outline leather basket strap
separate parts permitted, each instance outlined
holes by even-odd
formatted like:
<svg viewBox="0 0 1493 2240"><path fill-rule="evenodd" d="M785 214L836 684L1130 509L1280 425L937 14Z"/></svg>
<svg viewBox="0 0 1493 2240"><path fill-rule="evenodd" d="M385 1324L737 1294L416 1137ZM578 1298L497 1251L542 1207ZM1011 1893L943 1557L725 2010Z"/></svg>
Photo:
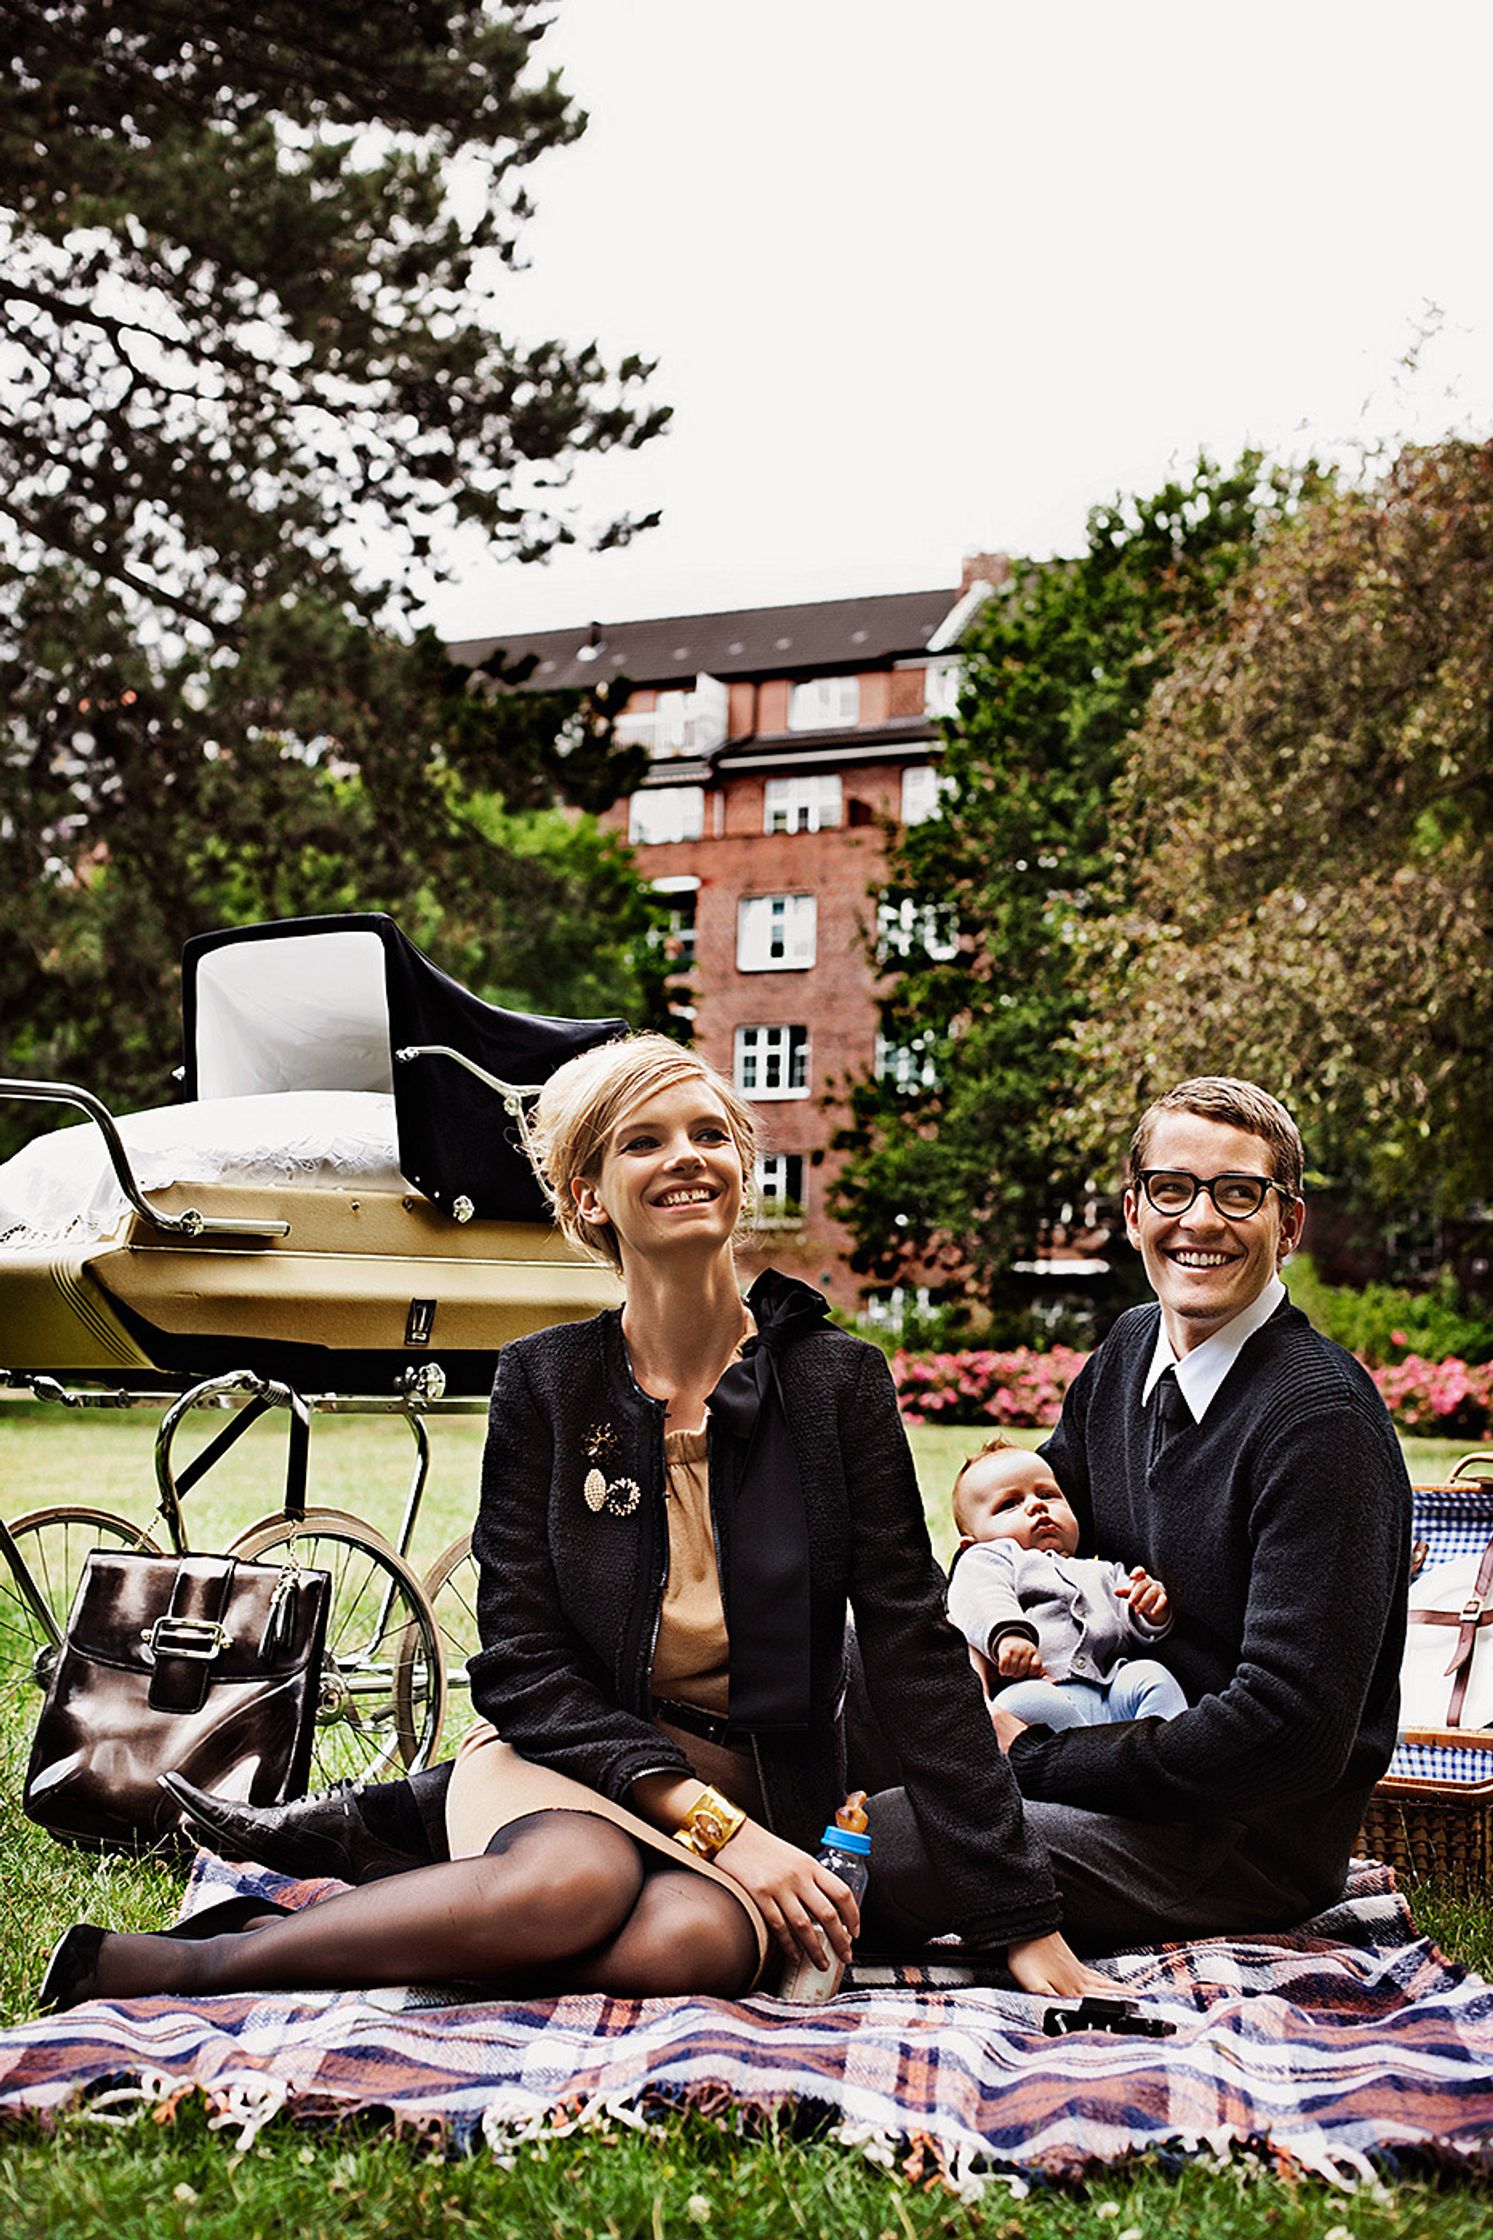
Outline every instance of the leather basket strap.
<svg viewBox="0 0 1493 2240"><path fill-rule="evenodd" d="M1472 1658L1480 1628L1493 1624L1493 1607L1489 1607L1489 1591L1493 1584L1493 1537L1489 1537L1482 1552L1471 1596L1460 1611L1411 1610L1410 1622L1457 1626L1458 1634L1444 1677L1455 1678L1445 1723L1450 1727L1459 1727L1471 1676Z"/></svg>
<svg viewBox="0 0 1493 2240"><path fill-rule="evenodd" d="M154 1660L148 1702L154 1710L194 1713L202 1707L211 1685L214 1665L227 1638L223 1630L236 1564L232 1557L187 1554L180 1561L168 1610L144 1634Z"/></svg>

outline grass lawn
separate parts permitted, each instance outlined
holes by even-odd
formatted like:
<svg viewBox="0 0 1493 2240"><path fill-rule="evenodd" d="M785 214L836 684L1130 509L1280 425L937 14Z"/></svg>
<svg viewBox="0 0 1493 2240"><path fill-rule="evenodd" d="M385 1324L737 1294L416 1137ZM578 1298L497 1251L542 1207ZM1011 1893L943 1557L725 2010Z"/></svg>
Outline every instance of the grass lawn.
<svg viewBox="0 0 1493 2240"><path fill-rule="evenodd" d="M1493 2183L1415 2181L1347 2196L1317 2184L1194 2164L1171 2176L1143 2163L1077 2191L1047 2191L1017 2202L995 2187L973 2208L786 2125L751 2139L698 2117L520 2150L507 2169L486 2153L458 2162L362 2125L307 2131L280 2121L241 2156L191 2103L164 2125L147 2120L122 2131L75 2119L49 2132L28 2124L0 2130L0 2233L13 2240L136 2240L258 2240L335 2224L348 2240L431 2233L535 2234L570 2240L662 2240L670 2234L909 2240L949 2233L1003 2240L1139 2240L1165 2229L1171 2240L1391 2240L1481 2240L1493 2211ZM121 1927L164 1926L176 1910L180 1878L166 1864L94 1861L58 1848L19 1815L19 1769L11 1763L0 1791L0 1862L8 1925L0 1957L0 2021L27 2017L47 1947L80 1915ZM74 1414L32 1406L0 1410L0 1514L80 1499L117 1510L146 1527L154 1510L152 1415ZM319 1418L313 1431L312 1502L357 1510L389 1532L398 1525L413 1450L396 1420ZM212 1546L276 1506L284 1446L268 1424L253 1432L187 1503L193 1538ZM435 1421L433 1475L413 1551L420 1569L471 1521L482 1426L476 1418ZM1411 1893L1420 1923L1457 1957L1493 1974L1493 1905L1450 1900L1425 1886ZM947 1554L946 1486L977 1434L938 1426L912 1434L937 1546ZM1444 1475L1460 1450L1448 1442L1408 1443L1412 1476L1428 1481ZM205 1434L195 1427L182 1439L178 1468Z"/></svg>

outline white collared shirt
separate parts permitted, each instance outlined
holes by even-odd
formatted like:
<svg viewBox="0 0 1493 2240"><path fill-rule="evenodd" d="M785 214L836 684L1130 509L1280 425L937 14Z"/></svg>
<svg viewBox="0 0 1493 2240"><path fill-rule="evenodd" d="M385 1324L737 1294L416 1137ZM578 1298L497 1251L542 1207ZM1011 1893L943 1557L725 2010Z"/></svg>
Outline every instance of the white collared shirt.
<svg viewBox="0 0 1493 2240"><path fill-rule="evenodd" d="M1271 1317L1287 1294L1282 1280L1275 1274L1254 1300L1200 1345L1179 1358L1172 1350L1163 1315L1159 1325L1154 1353L1142 1388L1140 1405L1144 1407L1161 1376L1169 1368L1175 1368L1176 1382L1195 1421L1200 1424L1244 1344Z"/></svg>

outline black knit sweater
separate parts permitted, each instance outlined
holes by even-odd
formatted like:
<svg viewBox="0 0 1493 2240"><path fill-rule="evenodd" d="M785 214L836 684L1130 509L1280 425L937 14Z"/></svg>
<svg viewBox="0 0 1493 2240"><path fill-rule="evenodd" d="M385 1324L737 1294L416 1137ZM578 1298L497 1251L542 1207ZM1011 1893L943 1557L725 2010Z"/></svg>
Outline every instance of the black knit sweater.
<svg viewBox="0 0 1493 2240"><path fill-rule="evenodd" d="M947 1926L990 1946L1027 1938L1056 1927L1061 1911L1046 1853L1025 1827L1016 1783L998 1750L964 1646L944 1614L944 1578L933 1557L891 1377L879 1351L821 1322L785 1349L779 1366L785 1407L803 1488L809 1549L810 1721L805 1731L759 1735L755 1744L767 1816L776 1833L811 1851L844 1791L843 1701L847 1602L854 1613L874 1709L903 1762L909 1799L955 1909ZM502 1350L492 1400L477 1529L480 1650L470 1663L473 1704L518 1750L625 1804L635 1781L649 1773L689 1774L685 1758L651 1723L650 1665L667 1566L663 1408L634 1382L615 1309L588 1322L547 1329ZM733 1444L712 1424L708 1451L712 1518L727 1556ZM751 1612L726 1608L728 1631L751 1625Z"/></svg>
<svg viewBox="0 0 1493 2240"><path fill-rule="evenodd" d="M1338 1896L1363 1807L1393 1750L1407 1593L1411 1490L1384 1406L1365 1371L1286 1302L1246 1342L1200 1424L1184 1424L1148 1476L1149 1413L1139 1399L1156 1340L1159 1308L1139 1307L1123 1317L1075 1381L1045 1452L1079 1516L1085 1545L1161 1578L1172 1598L1175 1626L1156 1652L1178 1676L1192 1707L1179 1718L1052 1733L1036 1727L1018 1739L1010 1758L1026 1795L1147 1820L1239 1822L1243 1854L1300 1890L1305 1911Z"/></svg>

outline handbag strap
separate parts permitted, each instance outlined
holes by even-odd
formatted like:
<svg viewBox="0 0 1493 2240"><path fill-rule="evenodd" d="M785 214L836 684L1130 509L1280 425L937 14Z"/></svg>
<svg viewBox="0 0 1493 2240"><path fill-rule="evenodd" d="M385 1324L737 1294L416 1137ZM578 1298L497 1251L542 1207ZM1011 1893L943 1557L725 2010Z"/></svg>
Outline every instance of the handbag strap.
<svg viewBox="0 0 1493 2240"><path fill-rule="evenodd" d="M144 1634L154 1664L148 1698L151 1709L174 1712L195 1712L203 1707L212 1679L212 1667L229 1640L222 1623L228 1604L236 1562L231 1556L187 1555L180 1560L168 1609Z"/></svg>
<svg viewBox="0 0 1493 2240"><path fill-rule="evenodd" d="M1408 1613L1412 1623L1433 1624L1458 1627L1458 1636L1443 1677L1455 1677L1445 1724L1451 1727L1459 1726L1471 1676L1472 1658L1480 1628L1493 1624L1493 1609L1490 1605L1489 1591L1493 1584L1493 1536L1483 1548L1472 1592L1460 1612L1413 1609Z"/></svg>

